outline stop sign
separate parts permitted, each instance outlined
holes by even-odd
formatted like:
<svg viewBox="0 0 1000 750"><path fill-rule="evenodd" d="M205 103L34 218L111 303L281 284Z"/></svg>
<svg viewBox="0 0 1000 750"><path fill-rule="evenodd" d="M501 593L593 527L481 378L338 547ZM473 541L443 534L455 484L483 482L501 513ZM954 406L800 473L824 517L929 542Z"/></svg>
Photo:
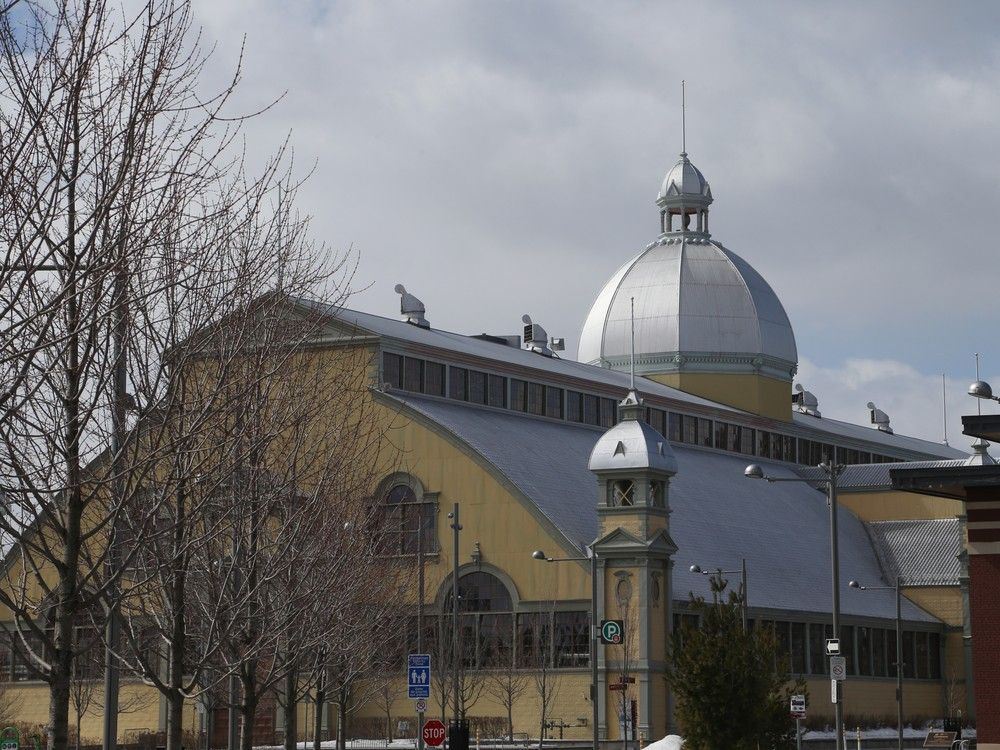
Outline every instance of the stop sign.
<svg viewBox="0 0 1000 750"><path fill-rule="evenodd" d="M446 727L440 720L434 719L430 719L424 723L422 734L425 744L432 747L437 747L442 745L444 741L446 733Z"/></svg>

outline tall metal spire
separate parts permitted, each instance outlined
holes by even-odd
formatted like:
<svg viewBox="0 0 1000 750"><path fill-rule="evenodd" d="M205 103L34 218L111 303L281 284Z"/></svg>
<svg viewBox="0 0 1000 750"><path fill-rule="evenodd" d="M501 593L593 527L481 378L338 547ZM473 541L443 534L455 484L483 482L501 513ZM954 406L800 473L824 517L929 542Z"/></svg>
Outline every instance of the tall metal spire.
<svg viewBox="0 0 1000 750"><path fill-rule="evenodd" d="M635 336L634 313L634 296L630 298L630 314L631 330L630 353L630 391L635 391Z"/></svg>
<svg viewBox="0 0 1000 750"><path fill-rule="evenodd" d="M948 438L947 421L946 384L946 377L945 373L942 373L942 397L943 417L944 437L943 444L947 446L949 445Z"/></svg>
<svg viewBox="0 0 1000 750"><path fill-rule="evenodd" d="M686 157L686 101L685 82L682 78L682 155Z"/></svg>
<svg viewBox="0 0 1000 750"><path fill-rule="evenodd" d="M980 355L977 351L975 354L976 370L976 381L978 382L980 379ZM977 407L977 414L981 416L981 399L976 399Z"/></svg>

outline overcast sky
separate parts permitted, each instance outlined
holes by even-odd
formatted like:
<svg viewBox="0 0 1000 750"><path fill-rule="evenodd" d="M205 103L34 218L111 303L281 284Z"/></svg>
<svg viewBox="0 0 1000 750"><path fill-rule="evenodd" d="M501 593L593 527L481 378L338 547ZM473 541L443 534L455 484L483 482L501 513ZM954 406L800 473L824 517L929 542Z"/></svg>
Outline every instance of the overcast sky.
<svg viewBox="0 0 1000 750"><path fill-rule="evenodd" d="M989 2L682 2L378 2L194 0L207 39L218 44L211 68L221 75L233 64L245 34L247 49L239 105L252 108L283 94L281 102L247 130L252 149L265 153L290 132L298 164L316 171L302 193L302 209L314 215L313 235L336 250L352 246L361 254L353 307L389 316L399 313L393 286L400 281L425 302L433 326L465 333L516 333L526 312L575 350L582 322L603 281L658 234L657 188L680 149L680 80L688 80L688 152L713 186L712 235L754 265L776 290L793 322L800 358L799 380L817 395L824 415L858 422L868 419L864 403L873 399L899 431L941 441L941 373L947 373L950 443L965 448L959 417L976 409L964 392L974 373L973 352L982 351L984 376L1000 389L1000 348L996 347L1000 194L1000 4Z"/></svg>

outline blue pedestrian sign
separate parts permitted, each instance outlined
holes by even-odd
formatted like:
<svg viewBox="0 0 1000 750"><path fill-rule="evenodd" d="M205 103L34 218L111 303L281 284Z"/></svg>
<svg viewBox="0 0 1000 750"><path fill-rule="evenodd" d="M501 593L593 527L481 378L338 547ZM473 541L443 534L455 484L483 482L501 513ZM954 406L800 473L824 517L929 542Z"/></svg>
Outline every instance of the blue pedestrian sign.
<svg viewBox="0 0 1000 750"><path fill-rule="evenodd" d="M431 663L429 654L409 654L407 663L408 699L430 698Z"/></svg>

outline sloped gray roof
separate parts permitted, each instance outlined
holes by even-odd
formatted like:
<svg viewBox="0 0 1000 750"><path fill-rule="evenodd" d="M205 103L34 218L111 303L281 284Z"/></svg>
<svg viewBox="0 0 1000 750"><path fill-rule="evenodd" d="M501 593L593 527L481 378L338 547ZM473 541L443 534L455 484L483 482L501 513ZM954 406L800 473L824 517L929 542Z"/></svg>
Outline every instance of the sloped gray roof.
<svg viewBox="0 0 1000 750"><path fill-rule="evenodd" d="M892 485L890 474L890 470L904 468L911 469L934 468L945 468L965 465L965 460L942 460L938 461L922 461L873 464L859 464L846 466L838 479L838 488L845 490L852 490L884 488L889 489ZM803 466L796 468L796 472L804 478L813 479L821 479L826 475L820 468Z"/></svg>
<svg viewBox="0 0 1000 750"><path fill-rule="evenodd" d="M623 397L629 388L629 374L605 368L584 364L571 359L544 356L525 349L500 344L474 337L433 328L424 328L401 321L350 309L321 305L306 299L297 299L298 303L331 315L347 325L393 340L436 348L444 351L486 359L505 364L537 370L543 375L547 373L590 381L598 385L620 390ZM747 414L727 406L644 378L642 385L643 391L679 401L743 414ZM520 332L520 324L510 326Z"/></svg>
<svg viewBox="0 0 1000 750"><path fill-rule="evenodd" d="M480 358L537 371L540 378L550 375L575 378L591 382L597 387L617 391L623 397L629 388L629 374L558 357L546 357L533 352L435 328L426 329L399 320L350 309L322 304L303 298L296 298L295 303L338 319L345 324L401 344L433 348L449 353ZM873 444L871 450L878 450L877 446L886 446L927 456L965 458L964 452L940 444L899 435L888 435L877 430L824 418L820 419L796 413L793 418L794 431L811 439L835 441L837 437ZM732 414L734 419L740 420L754 417L746 412L643 378L640 389L644 395L655 396Z"/></svg>
<svg viewBox="0 0 1000 750"><path fill-rule="evenodd" d="M915 520L871 522L867 525L877 553L890 582L894 581L896 576L902 576L904 585L958 585L961 572L959 556L963 548L962 530L959 519Z"/></svg>
<svg viewBox="0 0 1000 750"><path fill-rule="evenodd" d="M670 483L671 535L679 548L674 564L674 599L686 600L688 592L709 597L708 577L690 573L687 568L696 563L705 568L739 569L741 557L747 558L750 607L820 614L830 612L829 513L823 495L806 484L753 482L742 475L747 459L719 451L674 445L679 470ZM589 454L602 433L600 429L408 394L393 394L385 398L444 429L475 452L521 492L571 543L581 550L597 537L596 479L587 468ZM894 598L877 592L859 592L846 586L850 579L878 581L882 578L879 562L861 521L842 508L839 515L843 614L848 616L894 618ZM913 621L936 622L935 618L906 601L903 617ZM796 476L787 465L765 463L765 471L776 477Z"/></svg>
<svg viewBox="0 0 1000 750"><path fill-rule="evenodd" d="M831 436L830 440L835 441L837 437L860 441L864 441L905 451L910 451L945 458L967 458L967 452L943 444L898 434L891 434L880 431L873 427L853 424L825 417L819 418L798 412L793 412L793 421L796 426L805 428L813 432L824 433ZM823 434L815 436L815 440L823 440Z"/></svg>

